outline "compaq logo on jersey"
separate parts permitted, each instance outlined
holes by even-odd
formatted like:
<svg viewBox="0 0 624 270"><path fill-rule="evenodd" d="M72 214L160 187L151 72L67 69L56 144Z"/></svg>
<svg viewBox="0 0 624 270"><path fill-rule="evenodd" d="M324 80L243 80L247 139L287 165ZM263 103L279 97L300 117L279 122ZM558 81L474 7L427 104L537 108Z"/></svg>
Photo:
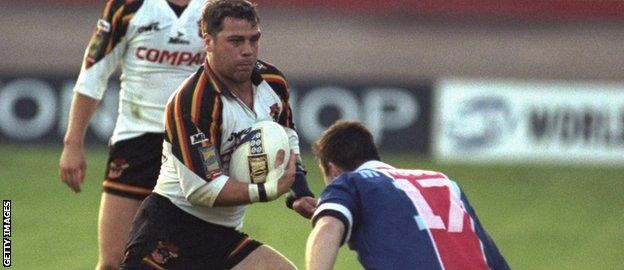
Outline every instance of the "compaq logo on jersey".
<svg viewBox="0 0 624 270"><path fill-rule="evenodd" d="M173 65L198 65L202 63L207 53L197 53L193 54L192 52L169 51L165 50L161 51L157 49L142 47L136 48L136 56L138 59L161 64L163 63Z"/></svg>

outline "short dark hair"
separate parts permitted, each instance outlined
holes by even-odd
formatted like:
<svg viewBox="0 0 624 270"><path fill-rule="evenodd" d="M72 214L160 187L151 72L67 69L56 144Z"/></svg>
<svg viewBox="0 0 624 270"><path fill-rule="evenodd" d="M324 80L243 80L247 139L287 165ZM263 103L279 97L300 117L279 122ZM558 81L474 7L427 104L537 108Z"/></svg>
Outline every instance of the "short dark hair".
<svg viewBox="0 0 624 270"><path fill-rule="evenodd" d="M246 0L213 0L215 1L210 1L205 4L201 17L200 25L202 33L211 35L212 36L216 36L223 28L223 22L226 17L230 17L238 19L242 19L250 22L253 27L259 24L259 17L256 9L256 5Z"/></svg>
<svg viewBox="0 0 624 270"><path fill-rule="evenodd" d="M344 120L338 120L327 129L313 145L313 151L315 156L319 160L324 171L327 175L330 161L344 170L353 171L362 164L370 160L380 160L378 151L371 133L361 122Z"/></svg>

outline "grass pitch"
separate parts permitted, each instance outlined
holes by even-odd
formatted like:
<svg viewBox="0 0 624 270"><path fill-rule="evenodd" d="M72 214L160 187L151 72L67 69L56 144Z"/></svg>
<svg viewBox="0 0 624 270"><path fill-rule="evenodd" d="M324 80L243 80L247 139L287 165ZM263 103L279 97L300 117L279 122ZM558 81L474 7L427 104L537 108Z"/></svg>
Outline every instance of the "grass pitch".
<svg viewBox="0 0 624 270"><path fill-rule="evenodd" d="M486 229L494 239L513 269L620 269L624 264L624 230L622 226L624 222L624 164L619 167L559 166L478 166L438 164L418 157L403 155L382 154L386 161L399 167L411 167L442 171L457 181L464 189ZM93 269L97 258L97 213L107 149L101 147L89 148L87 152L88 172L80 194L73 194L58 178L58 164L61 148L57 146L17 145L0 144L0 199L12 199L12 269ZM246 214L244 232L274 247L292 260L299 268L303 268L305 242L311 228L310 223L285 207L281 199L276 202L252 205ZM335 269L360 269L355 254L343 246ZM323 184L313 159L307 154L304 161L310 172L308 178L315 193L319 194Z"/></svg>

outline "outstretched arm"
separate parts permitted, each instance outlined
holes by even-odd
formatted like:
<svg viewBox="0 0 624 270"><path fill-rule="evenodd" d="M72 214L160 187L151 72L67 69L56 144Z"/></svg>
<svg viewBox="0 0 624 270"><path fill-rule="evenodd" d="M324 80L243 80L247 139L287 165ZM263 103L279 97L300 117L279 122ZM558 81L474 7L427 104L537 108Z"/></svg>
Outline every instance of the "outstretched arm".
<svg viewBox="0 0 624 270"><path fill-rule="evenodd" d="M345 230L343 222L336 218L330 215L319 218L307 241L306 252L306 269L311 270L316 270L333 269L342 238Z"/></svg>

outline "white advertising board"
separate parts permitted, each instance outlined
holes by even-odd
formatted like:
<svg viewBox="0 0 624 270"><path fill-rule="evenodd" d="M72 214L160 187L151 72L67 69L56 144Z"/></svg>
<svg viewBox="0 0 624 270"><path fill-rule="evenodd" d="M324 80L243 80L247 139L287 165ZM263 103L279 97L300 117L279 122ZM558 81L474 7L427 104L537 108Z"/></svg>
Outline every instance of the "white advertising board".
<svg viewBox="0 0 624 270"><path fill-rule="evenodd" d="M434 101L433 140L433 153L437 159L449 161L482 162L560 162L624 165L624 84L592 82L485 80L454 78L448 78L439 81Z"/></svg>

